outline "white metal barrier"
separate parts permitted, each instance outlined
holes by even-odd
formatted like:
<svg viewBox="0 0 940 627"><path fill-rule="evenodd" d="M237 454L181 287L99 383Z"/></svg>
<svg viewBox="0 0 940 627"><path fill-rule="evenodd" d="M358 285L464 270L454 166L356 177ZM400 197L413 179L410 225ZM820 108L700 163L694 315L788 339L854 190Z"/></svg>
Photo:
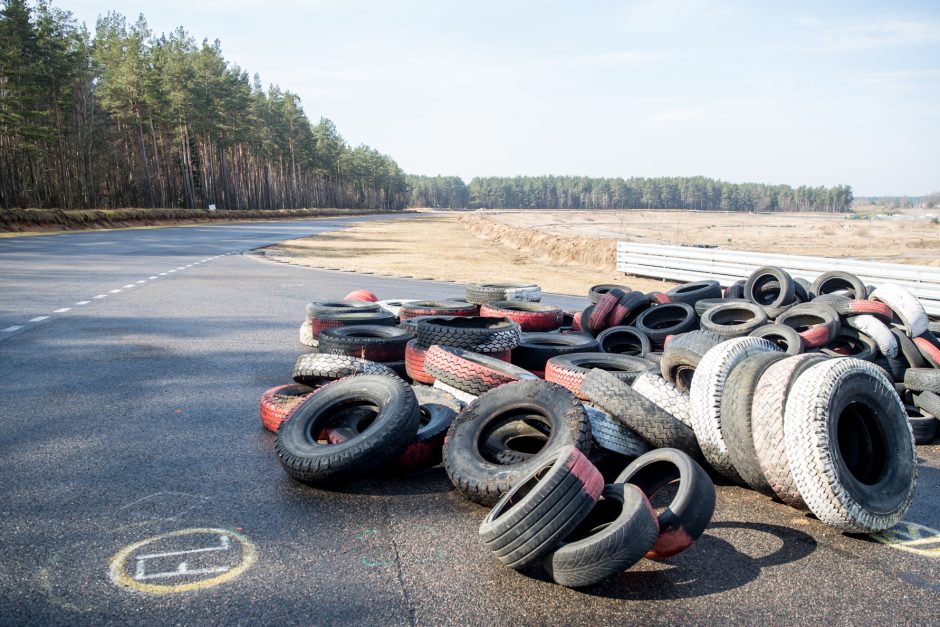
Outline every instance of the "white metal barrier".
<svg viewBox="0 0 940 627"><path fill-rule="evenodd" d="M874 262L850 259L834 259L822 257L787 255L678 246L617 242L617 270L632 275L680 281L718 280L723 287L748 277L756 268L769 265L782 267L795 277L812 281L822 273L834 270L842 270L856 275L867 284L874 285L891 282L905 287L921 300L929 314L940 317L940 267Z"/></svg>

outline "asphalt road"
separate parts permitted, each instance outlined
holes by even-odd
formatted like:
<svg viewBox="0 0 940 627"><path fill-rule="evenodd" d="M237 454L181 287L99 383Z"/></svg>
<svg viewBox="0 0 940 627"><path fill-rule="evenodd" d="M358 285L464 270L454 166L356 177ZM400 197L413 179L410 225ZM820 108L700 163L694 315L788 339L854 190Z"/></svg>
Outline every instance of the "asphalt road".
<svg viewBox="0 0 940 627"><path fill-rule="evenodd" d="M625 574L578 592L503 568L480 544L476 530L486 511L456 495L440 467L409 478L371 479L331 493L290 481L273 455L273 437L258 424L258 398L265 389L289 381L305 302L338 298L354 288L369 288L383 298L454 297L463 294L460 286L307 269L270 263L234 253L282 239L341 227L344 220L325 220L85 233L0 239L0 567L0 624L353 624L719 623L934 624L940 604L940 536L918 544L918 553L835 532L810 517L745 489L719 486L715 522L691 550L664 562L643 561ZM940 446L918 447L918 496L907 518L927 538L940 529ZM578 299L548 297L562 306L578 305Z"/></svg>

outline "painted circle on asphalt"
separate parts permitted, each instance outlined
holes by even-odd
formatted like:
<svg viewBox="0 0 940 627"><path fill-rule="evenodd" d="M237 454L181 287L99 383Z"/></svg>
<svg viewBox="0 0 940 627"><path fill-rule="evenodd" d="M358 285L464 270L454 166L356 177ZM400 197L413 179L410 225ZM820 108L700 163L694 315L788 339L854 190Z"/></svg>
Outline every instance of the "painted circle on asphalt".
<svg viewBox="0 0 940 627"><path fill-rule="evenodd" d="M226 529L204 528L190 528L158 535L125 546L112 557L109 563L109 573L112 580L118 586L145 593L158 595L187 592L212 587L236 578L248 569L256 561L257 551L246 536Z"/></svg>

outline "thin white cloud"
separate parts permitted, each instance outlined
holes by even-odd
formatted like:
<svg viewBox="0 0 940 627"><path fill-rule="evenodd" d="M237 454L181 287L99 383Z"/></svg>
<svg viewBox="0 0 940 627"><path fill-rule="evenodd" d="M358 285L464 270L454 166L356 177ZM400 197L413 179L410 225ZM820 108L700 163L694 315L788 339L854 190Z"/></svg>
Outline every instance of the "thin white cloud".
<svg viewBox="0 0 940 627"><path fill-rule="evenodd" d="M834 49L847 50L924 44L940 42L940 24L934 21L887 19L882 21L831 28L822 35L827 46Z"/></svg>

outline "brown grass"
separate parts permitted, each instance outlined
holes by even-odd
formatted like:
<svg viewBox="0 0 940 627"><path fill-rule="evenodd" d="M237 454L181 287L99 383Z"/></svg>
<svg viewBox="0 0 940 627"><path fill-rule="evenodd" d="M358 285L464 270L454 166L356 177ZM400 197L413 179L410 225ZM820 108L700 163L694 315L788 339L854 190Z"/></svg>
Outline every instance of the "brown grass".
<svg viewBox="0 0 940 627"><path fill-rule="evenodd" d="M358 223L347 230L289 241L265 249L265 254L271 258L312 267L339 269L385 275L455 281L461 283L505 281L524 281L538 283L545 291L585 296L589 286L600 283L624 283L624 276L614 270L612 243L589 238L576 238L572 243L561 237L474 220L464 220L454 214L436 214L418 219ZM628 283L631 287L645 291L666 289L675 284L657 280L633 279Z"/></svg>

